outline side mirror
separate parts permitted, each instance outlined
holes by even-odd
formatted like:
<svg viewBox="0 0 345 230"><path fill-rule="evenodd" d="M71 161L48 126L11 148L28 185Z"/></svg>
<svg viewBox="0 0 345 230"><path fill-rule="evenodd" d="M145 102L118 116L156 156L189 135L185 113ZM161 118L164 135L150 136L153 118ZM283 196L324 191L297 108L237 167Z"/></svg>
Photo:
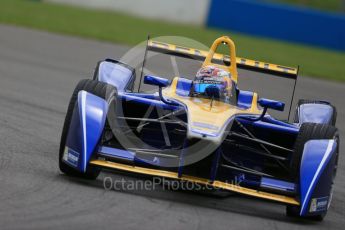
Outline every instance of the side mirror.
<svg viewBox="0 0 345 230"><path fill-rule="evenodd" d="M161 88L162 87L167 87L170 83L171 82L167 79L155 76L145 76L144 78L144 82L145 84L157 86Z"/></svg>
<svg viewBox="0 0 345 230"><path fill-rule="evenodd" d="M268 99L264 98L260 98L258 101L258 103L262 108L263 106L264 110L271 109L280 111L284 111L285 105L285 103L278 101Z"/></svg>
<svg viewBox="0 0 345 230"><path fill-rule="evenodd" d="M157 86L159 87L159 96L162 102L169 105L178 106L178 104L172 101L167 100L163 97L162 88L165 87L169 86L171 82L170 81L170 80L164 78L153 76L145 76L144 79L144 83L147 84Z"/></svg>

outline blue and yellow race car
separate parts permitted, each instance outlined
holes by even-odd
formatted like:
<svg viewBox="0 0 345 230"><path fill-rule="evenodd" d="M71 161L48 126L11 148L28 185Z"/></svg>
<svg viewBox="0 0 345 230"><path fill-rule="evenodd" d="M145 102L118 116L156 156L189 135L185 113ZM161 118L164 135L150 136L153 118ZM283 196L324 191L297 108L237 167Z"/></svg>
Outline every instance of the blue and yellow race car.
<svg viewBox="0 0 345 230"><path fill-rule="evenodd" d="M267 110L284 111L285 102L260 97L256 92L248 91L239 88L238 70L246 70L263 73L296 81L299 69L236 57L235 43L228 37L224 36L215 40L209 51L194 49L148 39L145 55L149 52L160 53L170 56L200 61L200 68L192 79L177 76L172 79L151 75L136 77L135 68L117 60L107 59L98 63L93 79L80 81L74 91L69 104L62 133L59 156L59 166L61 171L68 175L95 180L103 168L165 178L238 193L285 204L287 215L311 219L322 220L331 204L334 179L336 175L339 153L339 135L336 126L336 108L326 101L300 100L297 106L293 123L274 118ZM133 88L142 83L154 87L155 91L143 92ZM230 55L216 53L217 48L224 44Z"/></svg>

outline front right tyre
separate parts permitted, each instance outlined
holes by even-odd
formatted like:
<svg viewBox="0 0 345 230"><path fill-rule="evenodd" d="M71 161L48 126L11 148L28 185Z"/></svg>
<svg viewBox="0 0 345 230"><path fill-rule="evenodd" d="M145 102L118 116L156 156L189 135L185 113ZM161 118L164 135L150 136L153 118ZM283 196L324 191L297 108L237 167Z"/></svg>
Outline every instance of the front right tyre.
<svg viewBox="0 0 345 230"><path fill-rule="evenodd" d="M100 173L101 169L90 165L88 165L85 173L79 172L74 168L65 163L63 159L63 155L65 150L67 137L68 135L72 117L74 109L76 109L76 103L78 99L78 93L83 90L87 92L102 98L108 101L109 97L116 93L116 88L108 84L98 81L85 79L80 81L77 85L73 93L69 103L65 119L61 136L60 144L59 157L59 167L60 171L69 176L76 177L93 180L97 178Z"/></svg>
<svg viewBox="0 0 345 230"><path fill-rule="evenodd" d="M303 123L300 128L300 130L295 143L294 147L294 151L291 160L290 168L291 174L291 178L295 181L296 185L300 183L300 168L305 144L310 140L333 139L337 142L337 148L334 168L332 178L329 179L332 180L331 188L329 194L330 197L332 197L333 191L333 185L335 177L337 172L337 168L339 155L339 135L338 130L334 126L325 124L307 123ZM299 206L290 206L290 205L286 207L286 215L293 217L300 217L300 211L301 211ZM321 221L325 216L327 212L322 213L324 214L307 217L309 219ZM329 202L331 202L331 198Z"/></svg>

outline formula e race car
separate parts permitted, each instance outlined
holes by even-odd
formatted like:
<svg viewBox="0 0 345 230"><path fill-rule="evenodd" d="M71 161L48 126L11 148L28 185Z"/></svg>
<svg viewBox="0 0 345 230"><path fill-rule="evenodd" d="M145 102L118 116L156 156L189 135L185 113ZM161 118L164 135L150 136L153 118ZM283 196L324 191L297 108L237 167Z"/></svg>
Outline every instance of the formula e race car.
<svg viewBox="0 0 345 230"><path fill-rule="evenodd" d="M184 47L148 39L145 54L144 63L148 52L196 61L200 64L197 76L192 78L177 76L175 78L141 74L140 78L136 78L136 68L119 61L107 59L98 63L93 79L80 81L74 91L69 104L62 133L59 156L59 166L61 171L67 175L90 179L95 179L103 168L153 176L225 190L284 204L288 216L320 220L325 216L332 200L333 184L337 169L339 150L339 135L336 126L336 109L330 102L313 100L300 100L297 105L293 122L275 118L266 111L284 111L285 103L281 101L263 98L255 92L240 89L238 71L247 70L255 74L265 73L276 78L282 78L297 81L298 69L236 57L235 45L229 37L224 36L215 40L209 51ZM230 55L216 53L217 48L223 45ZM158 90L144 92L140 90L142 82L144 87L150 87ZM162 60L156 69L163 67Z"/></svg>

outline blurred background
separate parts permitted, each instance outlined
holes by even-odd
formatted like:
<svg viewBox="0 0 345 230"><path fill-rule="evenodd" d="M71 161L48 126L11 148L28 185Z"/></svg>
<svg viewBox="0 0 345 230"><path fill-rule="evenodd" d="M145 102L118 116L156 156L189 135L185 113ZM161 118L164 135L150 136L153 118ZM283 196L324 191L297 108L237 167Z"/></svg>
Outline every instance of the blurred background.
<svg viewBox="0 0 345 230"><path fill-rule="evenodd" d="M0 23L12 24L60 33L129 45L133 45L146 39L147 35L156 36L169 35L189 37L209 46L216 37L227 35L233 39L237 45L238 56L290 66L301 66L301 75L340 81L345 81L345 72L343 64L345 60L345 0L227 0L177 0L173 1L163 0L0 0Z"/></svg>

